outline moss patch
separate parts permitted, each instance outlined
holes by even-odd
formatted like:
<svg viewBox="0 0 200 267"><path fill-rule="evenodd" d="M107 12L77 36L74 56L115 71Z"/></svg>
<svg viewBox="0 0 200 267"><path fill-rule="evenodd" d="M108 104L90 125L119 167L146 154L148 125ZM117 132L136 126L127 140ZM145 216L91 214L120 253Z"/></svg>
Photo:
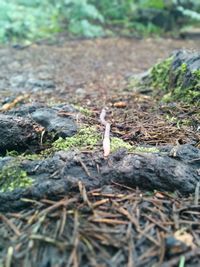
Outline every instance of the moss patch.
<svg viewBox="0 0 200 267"><path fill-rule="evenodd" d="M60 138L53 143L53 149L58 150L68 150L72 148L79 148L79 149L83 148L87 148L91 149L94 148L101 139L101 134L97 132L95 127L84 127L78 131L78 133L71 137L68 137L64 139L62 138Z"/></svg>
<svg viewBox="0 0 200 267"><path fill-rule="evenodd" d="M28 177L26 172L19 167L17 164L16 166L13 162L3 167L0 173L0 192L4 192L13 191L14 189L21 188L26 188L32 185L33 181L30 177Z"/></svg>
<svg viewBox="0 0 200 267"><path fill-rule="evenodd" d="M170 78L169 80L170 73L170 69L172 64L173 58L174 57L169 57L163 61L153 66L152 70L151 68L150 79L151 80L150 82L153 87L159 89L166 91L168 91L170 83Z"/></svg>
<svg viewBox="0 0 200 267"><path fill-rule="evenodd" d="M160 151L157 148L153 147L144 147L140 146L136 147L131 145L132 144L127 143L121 139L116 137L112 137L111 140L111 152L114 152L121 148L125 148L126 149L130 152L131 152L135 153L134 152L153 153L157 153Z"/></svg>
<svg viewBox="0 0 200 267"><path fill-rule="evenodd" d="M92 126L93 127L87 127L80 129L78 133L72 137L68 137L64 139L60 138L53 143L53 151L65 150L74 149L72 148L85 149L93 149L97 146L100 145L102 146L101 141L102 143L102 134L97 132L96 128ZM138 152L153 153L158 152L160 151L156 148L140 147L135 147L126 142L119 138L115 137L111 137L111 152L114 152L121 148L125 148L126 149L130 152Z"/></svg>
<svg viewBox="0 0 200 267"><path fill-rule="evenodd" d="M111 140L111 152L114 152L121 148L124 148L128 150L129 151L131 151L133 149L133 145L132 147L129 143L124 142L122 139L116 137L112 137Z"/></svg>
<svg viewBox="0 0 200 267"><path fill-rule="evenodd" d="M173 57L171 57L157 64L151 69L150 76L148 81L148 85L160 91L156 91L163 94L162 101L166 102L175 101L182 101L190 104L195 103L199 104L200 94L200 70L195 71L192 73L189 71L186 63L182 63L180 67L173 71L171 67L172 65ZM190 80L189 82L189 86L186 86L188 78L188 76Z"/></svg>
<svg viewBox="0 0 200 267"><path fill-rule="evenodd" d="M10 153L16 157L13 160L3 167L0 173L0 192L7 192L12 191L18 188L25 188L29 187L33 184L33 180L29 177L25 171L21 169L20 165L23 160L37 160L41 159L44 155L44 150L42 154L24 155L17 155L14 152ZM53 143L52 149L48 150L48 155L56 151L63 150L67 150L75 148L82 149L93 149L98 146L102 147L102 134L97 132L97 128L93 126L91 127L85 127L79 130L77 134L73 136L64 139L60 138ZM111 137L111 152L114 152L121 148L125 148L129 152L156 153L160 151L156 148L140 147L135 147L125 142L121 139L116 137Z"/></svg>
<svg viewBox="0 0 200 267"><path fill-rule="evenodd" d="M181 127L182 126L192 126L192 122L189 118L187 119L180 119L174 116L172 116L168 114L165 116L164 116L166 120L170 123L176 124L176 126L179 130Z"/></svg>
<svg viewBox="0 0 200 267"><path fill-rule="evenodd" d="M84 107L78 105L74 105L72 106L82 114L87 117L90 117L92 115L92 111Z"/></svg>
<svg viewBox="0 0 200 267"><path fill-rule="evenodd" d="M137 146L139 147L134 147L133 152L149 153L158 153L159 151L159 149L155 147L147 147Z"/></svg>

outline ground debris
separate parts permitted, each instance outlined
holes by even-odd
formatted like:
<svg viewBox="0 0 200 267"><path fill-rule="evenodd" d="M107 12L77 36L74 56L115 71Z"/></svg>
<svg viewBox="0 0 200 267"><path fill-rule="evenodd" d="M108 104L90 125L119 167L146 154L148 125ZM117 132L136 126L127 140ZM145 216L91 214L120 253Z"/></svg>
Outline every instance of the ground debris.
<svg viewBox="0 0 200 267"><path fill-rule="evenodd" d="M23 118L36 123L32 130L40 136L36 141L37 152L28 146L28 154L20 154L19 158L11 152L12 148L4 148L4 154L9 150L6 156L0 159L0 170L12 161L20 170L33 180L33 186L24 189L19 188L11 192L0 192L0 266L12 267L61 267L65 266L104 267L182 266L195 267L200 265L199 238L200 217L199 188L199 163L200 133L199 128L200 112L196 106L177 103L159 103L150 96L151 88L146 88L140 93L136 92L135 85L130 85L130 77L149 68L159 59L165 58L175 49L182 47L199 49L199 40L152 39L138 40L114 37L91 40L62 41L55 45L37 44L18 51L9 47L0 49L0 67L1 71L0 96L1 116L9 116L13 120ZM99 115L103 106L108 107L111 126L111 138L126 143L127 150L121 149L111 153L107 159L103 158L102 147L98 146L93 150L87 147L80 151L76 148L72 151L59 151L45 154L36 154L52 145L46 142L43 128L51 134L51 141L60 136L72 136L81 122L96 129L99 135L104 133L99 121ZM129 146L137 146L141 151L128 152ZM4 170L3 175L12 179L9 168ZM29 98L19 99L28 94ZM22 127L20 133L27 129ZM27 133L32 132L31 126Z"/></svg>
<svg viewBox="0 0 200 267"><path fill-rule="evenodd" d="M88 192L82 183L80 193L71 194L58 201L44 199L37 201L30 200L33 206L18 213L9 213L0 216L1 232L1 248L0 256L3 262L9 261L16 266L28 266L37 267L39 262L42 266L56 266L60 267L65 265L74 266L128 266L152 266L157 263L161 266L176 266L180 261L180 256L185 258L186 266L196 266L200 263L199 242L199 234L200 204L194 206L195 196L181 198L176 194L168 194L160 192L150 193L126 187L118 184L102 187ZM177 239L177 229L192 237L190 244ZM9 254L12 247L12 255Z"/></svg>

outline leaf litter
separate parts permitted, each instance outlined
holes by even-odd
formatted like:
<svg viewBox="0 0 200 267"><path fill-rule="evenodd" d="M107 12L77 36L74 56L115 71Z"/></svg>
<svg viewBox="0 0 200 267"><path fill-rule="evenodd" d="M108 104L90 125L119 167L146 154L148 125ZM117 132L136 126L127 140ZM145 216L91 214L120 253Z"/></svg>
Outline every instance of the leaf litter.
<svg viewBox="0 0 200 267"><path fill-rule="evenodd" d="M108 262L114 266L151 266L157 263L161 266L177 266L181 255L185 255L185 259L190 262L190 266L197 265L200 261L199 237L200 215L199 205L195 205L195 195L188 198L181 198L176 194L172 195L160 192L144 193L137 189L127 188L120 184L114 184L88 192L80 182L78 192L72 196L65 196L57 201L46 199L39 201L24 199L24 201L32 202L32 206L29 210L1 215L1 240L7 240L9 247L4 245L1 249L1 255L6 255L6 261L14 262L14 266L35 266L39 263L48 264L44 266L63 266L67 264L71 266L108 266ZM58 265L54 265L54 259Z"/></svg>

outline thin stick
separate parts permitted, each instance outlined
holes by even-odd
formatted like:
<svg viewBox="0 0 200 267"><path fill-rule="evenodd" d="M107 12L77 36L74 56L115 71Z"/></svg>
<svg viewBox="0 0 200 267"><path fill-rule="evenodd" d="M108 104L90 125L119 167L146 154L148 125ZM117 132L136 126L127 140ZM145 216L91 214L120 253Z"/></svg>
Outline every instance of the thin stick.
<svg viewBox="0 0 200 267"><path fill-rule="evenodd" d="M5 216L2 214L0 214L0 220L1 220L8 225L17 236L20 236L21 234L19 230L15 225L16 224L13 224L11 220L10 220Z"/></svg>

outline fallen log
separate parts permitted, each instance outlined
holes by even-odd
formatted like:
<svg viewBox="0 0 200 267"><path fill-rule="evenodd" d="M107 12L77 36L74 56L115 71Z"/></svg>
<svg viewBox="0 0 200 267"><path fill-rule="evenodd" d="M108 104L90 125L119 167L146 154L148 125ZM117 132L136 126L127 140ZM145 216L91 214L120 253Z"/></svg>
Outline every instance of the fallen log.
<svg viewBox="0 0 200 267"><path fill-rule="evenodd" d="M200 150L190 145L183 145L172 148L161 149L159 153L135 153L129 154L124 150L120 150L110 155L109 159L104 159L101 153L91 154L69 151L61 151L57 152L51 157L41 160L26 160L22 161L20 166L34 182L29 188L19 188L9 192L0 193L0 210L2 211L19 209L29 204L21 199L26 198L33 199L50 198L55 199L59 197L78 190L78 182L80 181L85 185L88 190L111 184L115 182L135 188L136 187L146 190L160 190L172 192L177 191L183 195L193 193L200 179ZM3 167L0 163L0 169Z"/></svg>

